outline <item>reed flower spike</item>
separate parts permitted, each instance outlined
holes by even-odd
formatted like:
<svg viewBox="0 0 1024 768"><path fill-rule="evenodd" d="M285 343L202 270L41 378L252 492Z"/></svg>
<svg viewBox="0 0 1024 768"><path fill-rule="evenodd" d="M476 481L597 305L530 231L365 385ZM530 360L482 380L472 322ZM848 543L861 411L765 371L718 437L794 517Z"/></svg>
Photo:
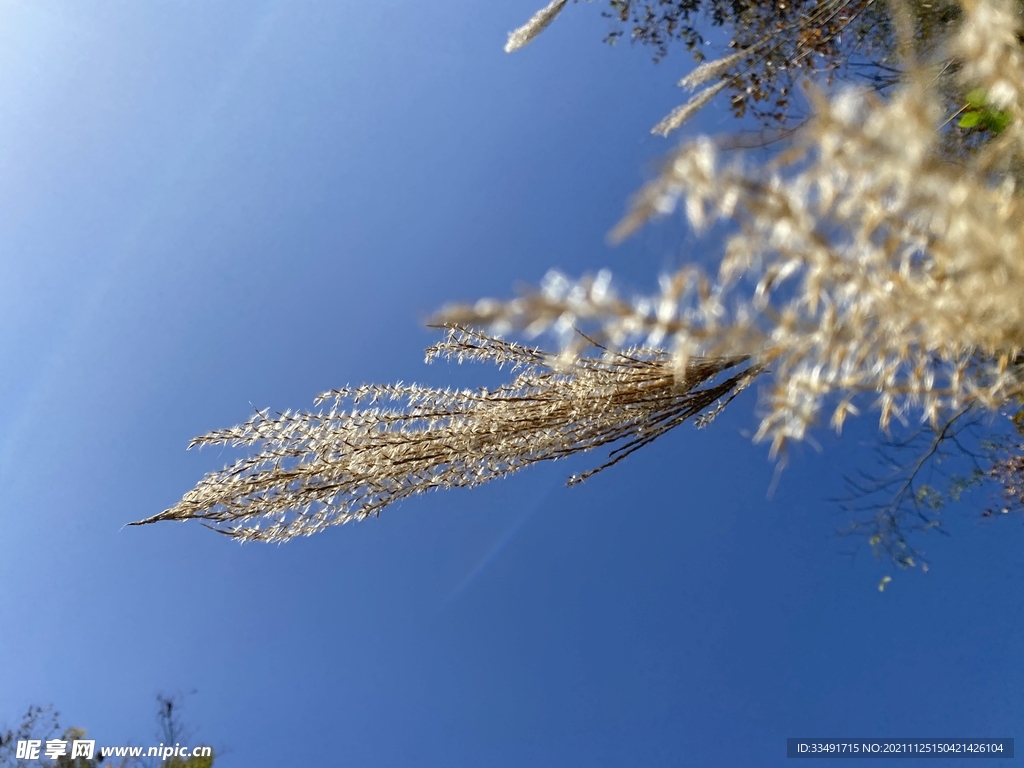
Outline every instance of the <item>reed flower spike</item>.
<svg viewBox="0 0 1024 768"><path fill-rule="evenodd" d="M551 24L567 4L568 0L555 0L539 11L524 25L509 34L508 40L504 49L506 53L511 53L524 47L537 37L547 26Z"/></svg>
<svg viewBox="0 0 1024 768"><path fill-rule="evenodd" d="M518 372L508 385L491 390L455 391L400 384L339 389L321 395L317 403L331 402L330 409L307 413L258 413L246 423L196 438L190 446L230 445L252 448L252 455L206 476L172 508L135 524L195 519L238 540L279 542L378 514L391 503L432 490L476 486L533 464L608 446L613 448L606 463L569 481L575 483L613 464L687 420L703 415L705 423L717 413L714 407L743 388L756 373L743 358L694 359L680 379L669 354L641 349L577 359L571 366L556 370L550 354L454 326L445 340L427 351L427 358L486 361Z"/></svg>

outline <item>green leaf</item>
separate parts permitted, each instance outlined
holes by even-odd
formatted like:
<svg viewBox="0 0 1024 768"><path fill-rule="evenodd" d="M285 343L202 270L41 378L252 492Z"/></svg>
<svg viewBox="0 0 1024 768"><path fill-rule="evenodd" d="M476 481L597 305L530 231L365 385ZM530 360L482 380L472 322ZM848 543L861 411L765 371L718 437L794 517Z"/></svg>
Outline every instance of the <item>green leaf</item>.
<svg viewBox="0 0 1024 768"><path fill-rule="evenodd" d="M958 125L963 128L974 128L979 124L981 117L981 113L977 111L969 111L960 118Z"/></svg>
<svg viewBox="0 0 1024 768"><path fill-rule="evenodd" d="M977 109L983 108L987 102L987 94L985 90L980 88L978 88L968 92L967 99L969 105Z"/></svg>
<svg viewBox="0 0 1024 768"><path fill-rule="evenodd" d="M997 111L985 110L982 116L982 120L985 128L997 134L1001 132L1006 128L1010 121L1010 117L1008 113L1004 111Z"/></svg>

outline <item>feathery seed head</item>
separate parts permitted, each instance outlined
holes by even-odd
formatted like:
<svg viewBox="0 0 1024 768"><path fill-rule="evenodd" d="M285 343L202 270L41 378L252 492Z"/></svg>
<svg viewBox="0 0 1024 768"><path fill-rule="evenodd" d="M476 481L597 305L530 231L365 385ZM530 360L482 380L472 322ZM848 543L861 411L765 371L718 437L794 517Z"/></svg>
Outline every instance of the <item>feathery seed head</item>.
<svg viewBox="0 0 1024 768"><path fill-rule="evenodd" d="M472 487L538 462L557 459L604 446L613 448L607 463L573 480L577 482L615 463L683 421L693 418L746 384L749 373L740 358L693 361L683 386L675 381L671 355L644 349L562 361L559 368L547 353L453 326L444 341L427 350L428 359L480 360L519 369L512 382L498 389L456 392L413 385L367 386L334 390L317 398L321 403L334 400L329 411L273 415L263 410L239 427L213 432L192 441L198 445L253 445L255 454L206 477L174 506L138 524L169 520L194 519L242 541L280 541L379 514L390 503L437 488ZM398 406L346 409L342 405L367 400ZM741 371L720 382L719 375L735 367Z"/></svg>
<svg viewBox="0 0 1024 768"><path fill-rule="evenodd" d="M524 47L539 35L546 27L552 23L566 5L568 0L554 0L537 12L526 24L509 34L508 40L504 49L506 53L511 53Z"/></svg>

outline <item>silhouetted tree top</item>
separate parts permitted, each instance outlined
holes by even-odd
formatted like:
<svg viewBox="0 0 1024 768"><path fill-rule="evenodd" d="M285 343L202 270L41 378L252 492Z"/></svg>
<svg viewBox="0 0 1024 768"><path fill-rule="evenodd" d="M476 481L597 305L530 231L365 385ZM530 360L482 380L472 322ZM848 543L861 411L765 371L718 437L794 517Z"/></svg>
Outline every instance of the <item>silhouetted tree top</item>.
<svg viewBox="0 0 1024 768"><path fill-rule="evenodd" d="M62 727L59 714L50 706L33 705L28 708L16 727L0 727L0 768L19 768L30 763L45 768L150 768L157 765L173 768L213 768L214 754L190 756L171 755L152 757L147 754L149 748L142 748L143 755L104 755L84 729L76 727ZM184 726L180 717L181 697L157 695L157 735L162 747L180 746L179 742L190 738L190 731ZM31 741L40 755L36 758L23 758L18 751L19 741L24 746ZM76 741L92 741L91 754L74 754L74 750L69 748Z"/></svg>
<svg viewBox="0 0 1024 768"><path fill-rule="evenodd" d="M674 47L686 48L699 63L709 58L706 52L714 37L726 37L729 49L744 53L729 72L728 87L732 112L738 117L748 113L767 123L784 124L794 116L792 94L797 83L806 76L860 80L883 90L899 81L900 70L889 4L873 0L793 0L762 2L755 0L609 0L601 14L610 20L613 27L604 40L612 44L625 39L649 47L656 62L665 58ZM948 34L949 26L961 17L960 5L946 0L912 0L906 4L912 16L919 53L927 50ZM552 12L544 26L566 5L552 2ZM716 44L711 59L726 53Z"/></svg>

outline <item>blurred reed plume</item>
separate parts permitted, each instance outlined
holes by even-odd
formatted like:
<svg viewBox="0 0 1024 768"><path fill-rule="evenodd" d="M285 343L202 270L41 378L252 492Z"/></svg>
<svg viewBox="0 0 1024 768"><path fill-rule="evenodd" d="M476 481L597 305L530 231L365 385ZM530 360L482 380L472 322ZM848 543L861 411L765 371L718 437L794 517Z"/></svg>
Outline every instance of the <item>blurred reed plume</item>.
<svg viewBox="0 0 1024 768"><path fill-rule="evenodd" d="M262 410L244 424L195 438L190 446L229 445L253 448L252 455L207 476L174 507L134 525L167 520L196 519L241 541L281 541L377 514L390 503L434 489L472 487L541 461L558 459L599 447L614 446L606 463L569 481L575 483L617 462L684 421L703 415L705 423L756 374L743 357L693 360L682 377L677 376L671 356L655 351L638 349L577 359L565 368L544 352L466 329L452 327L444 341L427 350L427 360L485 361L517 372L510 384L493 390L459 391L433 389L413 384L373 385L328 391L317 402L332 402L328 411L272 414ZM398 408L376 405L399 401ZM727 378L719 375L734 369L738 372Z"/></svg>
<svg viewBox="0 0 1024 768"><path fill-rule="evenodd" d="M679 206L697 231L723 219L737 223L739 231L728 238L717 268L708 272L691 264L661 279L659 292L628 300L616 296L608 275L577 280L552 272L541 288L516 299L449 307L439 315L441 320L498 329L560 332L577 327L609 347L637 344L672 348L677 364L704 357L748 357L772 368L773 378L757 437L770 439L775 453L790 439L802 439L827 406L837 430L863 397L873 398L883 427L914 412L934 426L965 406L997 411L1023 393L1020 364L1024 341L1024 209L1019 191L1024 127L1020 106L1024 92L1024 56L1019 39L1019 7L1004 0L973 0L944 54L957 63L962 89L985 89L993 108L1004 109L1006 123L999 133L952 156L941 130L949 121L935 88L937 66L914 64L888 100L865 88L846 88L832 95L809 89L813 115L789 151L767 163L723 162L714 142L704 137L685 143L669 157L660 175L638 194L611 237L618 240Z"/></svg>
<svg viewBox="0 0 1024 768"><path fill-rule="evenodd" d="M676 108L651 129L651 133L656 135L665 136L679 128L705 106L709 103L712 98L727 86L725 79L720 81L700 91L684 104Z"/></svg>

